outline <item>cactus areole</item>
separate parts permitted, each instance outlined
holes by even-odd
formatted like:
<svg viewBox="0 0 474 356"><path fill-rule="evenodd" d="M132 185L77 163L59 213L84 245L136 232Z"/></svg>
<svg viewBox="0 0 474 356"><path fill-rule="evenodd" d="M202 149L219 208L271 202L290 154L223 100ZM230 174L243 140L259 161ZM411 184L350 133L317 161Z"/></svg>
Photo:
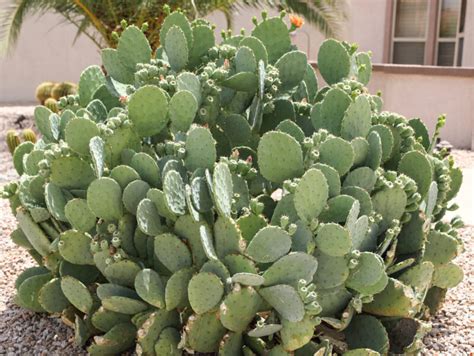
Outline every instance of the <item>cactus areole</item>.
<svg viewBox="0 0 474 356"><path fill-rule="evenodd" d="M328 86L320 86L306 55L291 44L289 32L297 29L283 15L269 19L265 14L249 35L224 33L222 42L217 44L212 26L204 19L189 22L181 12L173 12L165 19L161 32L161 47L153 54L144 33L133 25L122 31L116 48L102 51L103 68L91 65L81 74L77 94L59 98L57 114L42 105L35 110L36 125L42 136L36 141L18 144L12 157L21 179L6 186L2 195L8 198L19 225L10 238L28 251L40 266L27 269L17 278L16 304L34 311L59 314L75 329L76 341L94 355L118 354L133 347L142 355L179 355L189 353L212 353L222 355L302 355L415 353L423 348L422 337L429 328L428 317L439 309L447 290L460 282L464 273L452 260L461 252L460 219L443 219L462 182L462 174L446 153L431 151L443 119L431 139L423 122L382 110L382 97L370 94L366 87L371 75L370 53L357 52L356 46L330 39L321 44L317 67Z"/></svg>

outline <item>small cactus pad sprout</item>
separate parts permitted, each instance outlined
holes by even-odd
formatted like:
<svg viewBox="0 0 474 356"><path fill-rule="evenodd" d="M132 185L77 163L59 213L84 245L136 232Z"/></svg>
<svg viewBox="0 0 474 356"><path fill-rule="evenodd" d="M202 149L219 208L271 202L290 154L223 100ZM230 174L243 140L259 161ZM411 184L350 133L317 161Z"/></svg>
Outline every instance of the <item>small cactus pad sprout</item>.
<svg viewBox="0 0 474 356"><path fill-rule="evenodd" d="M35 109L36 137L31 130L6 134L20 180L4 185L2 196L8 199L19 226L11 235L12 242L27 250L40 266L27 269L17 277L15 303L32 311L54 313L74 327L78 345L88 344L91 355L111 355L135 348L138 354L154 356L206 353L225 355L353 355L418 354L429 323L420 318L437 313L448 290L462 281L463 270L452 261L463 249L457 229L464 224L458 217L447 221L444 213L457 207L450 203L462 184L462 172L444 151L436 152L423 122L383 110L380 95L371 95L366 86L372 73L369 53L357 52L356 46L330 39L322 43L318 56L318 70L328 86L318 87L317 77L305 54L292 46L290 34L302 25L301 18L263 15L249 35L225 32L218 44L213 27L203 18L189 22L185 14L168 8L160 33L161 46L153 53L142 29L122 21L115 49L102 50L102 66L90 66L82 73L78 85L45 83L38 88L37 97L43 105ZM445 119L441 117L436 136Z"/></svg>

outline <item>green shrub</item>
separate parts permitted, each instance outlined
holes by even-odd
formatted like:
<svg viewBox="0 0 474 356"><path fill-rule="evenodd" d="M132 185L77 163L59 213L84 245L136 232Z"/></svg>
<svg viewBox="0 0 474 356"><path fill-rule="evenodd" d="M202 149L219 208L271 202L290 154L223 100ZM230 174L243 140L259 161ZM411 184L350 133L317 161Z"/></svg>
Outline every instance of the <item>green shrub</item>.
<svg viewBox="0 0 474 356"><path fill-rule="evenodd" d="M432 150L441 122L432 140L420 119L409 120L400 115L382 111L382 97L370 94L365 86L371 77L370 54L356 52L356 47L333 40L324 41L318 55L319 72L329 85L321 87L304 53L293 48L284 16L257 21L250 35L224 34L222 43L216 44L212 27L204 20L189 21L176 11L166 18L161 33L162 46L154 54L141 30L131 25L122 33L117 49L105 49L101 55L107 75L96 65L82 72L77 93L60 99L58 115L42 105L35 110L36 124L43 137L34 144L26 141L16 148L13 159L21 180L5 187L4 196L9 198L19 226L11 235L14 242L27 249L40 266L28 269L17 279L17 304L38 312L58 313L75 325L76 341L83 346L95 335L88 349L91 354L115 354L135 346L144 355L182 354L182 350L218 354L325 355L334 352L350 355L370 355L419 351L429 323L423 320L441 304L446 290L462 280L462 270L452 262L463 247L456 228L462 226L460 219L442 220L461 184L462 174L448 155Z"/></svg>

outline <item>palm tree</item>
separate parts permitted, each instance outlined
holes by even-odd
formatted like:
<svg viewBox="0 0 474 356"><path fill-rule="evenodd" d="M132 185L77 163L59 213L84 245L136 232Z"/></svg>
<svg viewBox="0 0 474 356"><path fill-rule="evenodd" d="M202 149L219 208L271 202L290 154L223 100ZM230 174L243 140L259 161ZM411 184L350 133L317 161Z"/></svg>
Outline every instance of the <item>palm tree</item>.
<svg viewBox="0 0 474 356"><path fill-rule="evenodd" d="M308 23L313 23L326 37L337 37L339 33L342 22L345 18L344 0L167 0L32 0L0 0L0 53L5 52L12 49L18 38L23 23L26 17L35 14L43 14L47 12L54 12L60 14L66 21L77 27L77 36L84 35L100 48L113 47L117 44L111 33L121 30L120 21L124 19L140 27L145 22L149 25L146 34L153 48L159 47L159 31L165 15L163 8L166 4L172 9L180 8L191 18L206 15L216 10L221 11L225 14L228 26L231 27L233 10L247 6L253 6L258 7L269 6L288 11L303 16Z"/></svg>

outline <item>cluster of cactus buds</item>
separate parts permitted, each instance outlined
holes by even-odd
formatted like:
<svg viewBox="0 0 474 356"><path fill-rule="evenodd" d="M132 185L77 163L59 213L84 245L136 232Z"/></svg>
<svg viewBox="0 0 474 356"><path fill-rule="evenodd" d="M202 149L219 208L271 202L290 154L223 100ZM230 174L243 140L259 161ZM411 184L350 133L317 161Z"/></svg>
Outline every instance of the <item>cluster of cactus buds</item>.
<svg viewBox="0 0 474 356"><path fill-rule="evenodd" d="M318 56L318 68L327 85L321 86L305 54L292 46L290 33L302 25L301 18L263 15L249 35L226 32L221 43L216 43L213 26L203 19L190 22L181 12L168 9L160 34L160 47L153 53L142 29L122 22L120 31L114 34L118 46L102 51L103 66L90 66L81 74L77 93L63 92L55 109L48 105L35 108L35 121L42 138L19 143L19 135L10 134L8 140L20 181L5 185L2 196L8 199L19 226L10 236L15 243L27 250L40 266L28 269L18 277L16 304L34 311L61 314L64 321L74 326L77 344L87 347L91 355L117 354L134 347L138 354L159 356L204 353L224 355L381 355L419 352L423 335L429 328L421 319L437 311L448 289L462 281L463 271L451 261L463 250L457 230L463 225L459 218L443 219L462 183L462 174L447 153L432 151L444 116L431 139L422 121L383 111L381 94L371 95L366 87L371 75L370 53L357 52L357 46L330 39L322 43Z"/></svg>

